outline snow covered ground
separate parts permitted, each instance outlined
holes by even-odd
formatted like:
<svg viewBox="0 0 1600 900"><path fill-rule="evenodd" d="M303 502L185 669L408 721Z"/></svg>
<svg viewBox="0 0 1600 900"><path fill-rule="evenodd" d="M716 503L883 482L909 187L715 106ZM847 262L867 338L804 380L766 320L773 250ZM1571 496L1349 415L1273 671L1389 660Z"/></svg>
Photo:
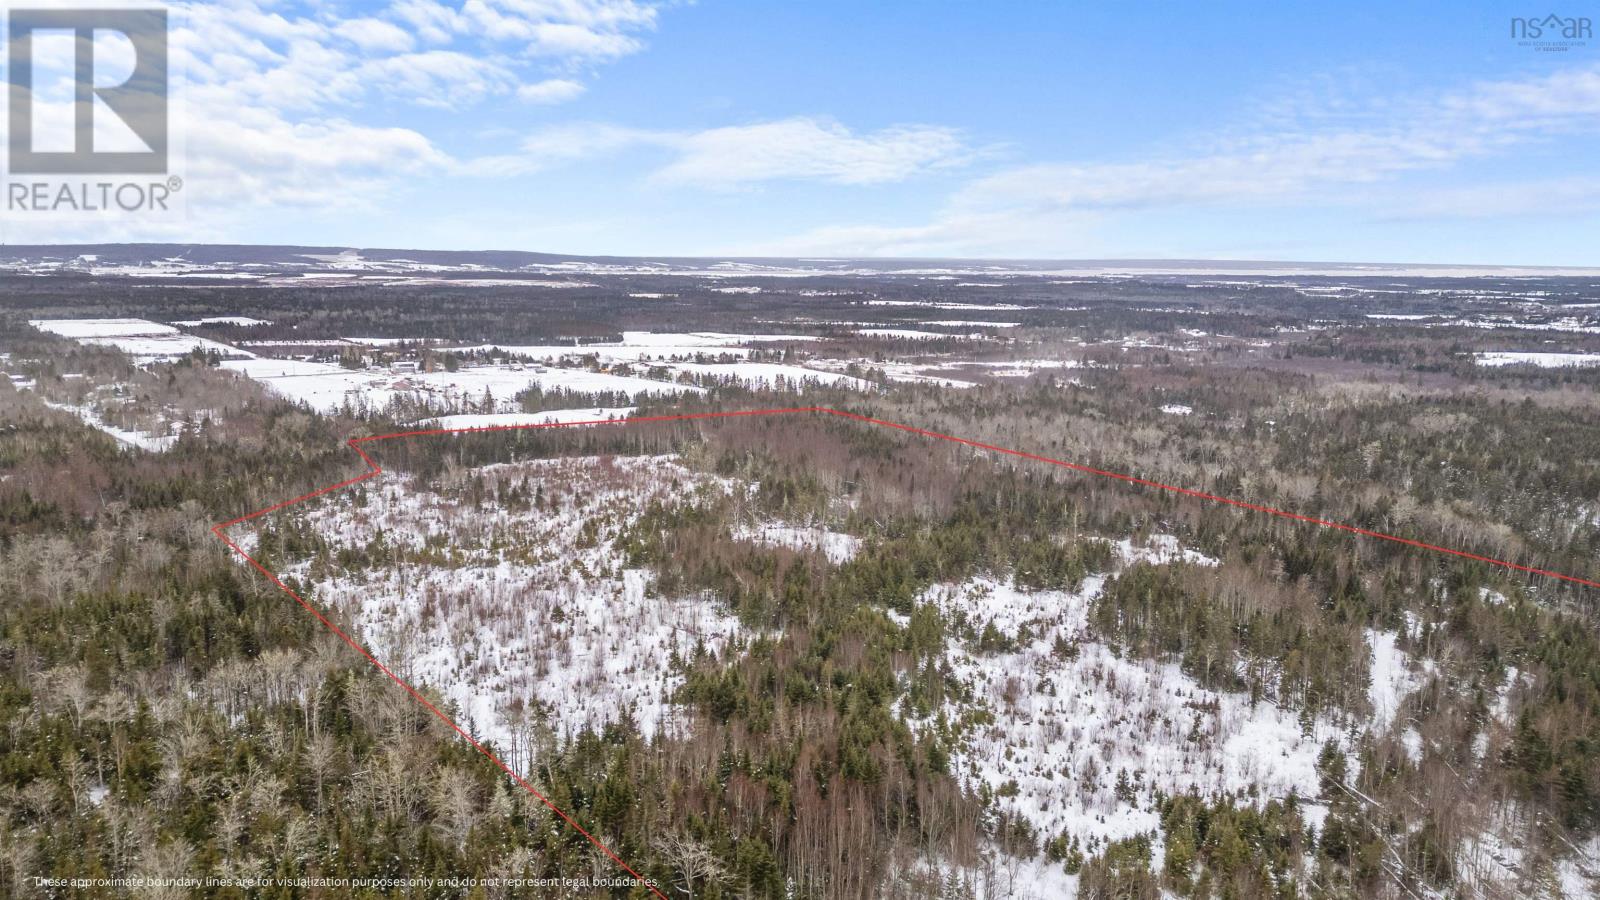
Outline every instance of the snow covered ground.
<svg viewBox="0 0 1600 900"><path fill-rule="evenodd" d="M860 538L816 526L803 527L774 523L767 523L756 526L736 529L733 533L734 539L801 550L818 549L834 564L846 562L858 553L862 543Z"/></svg>
<svg viewBox="0 0 1600 900"><path fill-rule="evenodd" d="M71 339L124 337L180 334L179 330L175 327L142 319L130 318L105 318L101 319L64 319L30 320L29 324L43 331Z"/></svg>
<svg viewBox="0 0 1600 900"><path fill-rule="evenodd" d="M1086 853L1106 842L1160 829L1154 793L1194 791L1208 795L1314 798L1319 791L1316 760L1324 740L1344 741L1338 725L1321 719L1304 729L1297 713L1265 702L1251 703L1248 695L1207 690L1173 664L1119 656L1089 631L1088 613L1106 578L1094 575L1076 592L1022 590L990 577L934 587L921 598L969 639L950 643L946 658L953 680L970 687L972 702L949 701L941 712L952 722L962 723L964 741L952 756L952 771L969 786L986 785L998 806L1025 817L1046 838L1065 832L1078 839ZM985 653L975 643L991 624L1010 649ZM933 727L932 716L916 726Z"/></svg>
<svg viewBox="0 0 1600 900"><path fill-rule="evenodd" d="M1016 311L1036 308L1035 307L1004 303L988 304L927 301L868 300L862 304L867 306L908 307L960 311Z"/></svg>
<svg viewBox="0 0 1600 900"><path fill-rule="evenodd" d="M683 679L671 661L691 659L697 646L718 653L739 633L739 624L708 597L650 597L648 571L629 569L613 541L649 503L729 490L729 483L691 473L669 457L590 457L501 464L447 474L436 492L389 477L361 492L343 492L298 512L336 548L404 548L403 560L370 568L325 572L300 562L288 573L307 582L318 603L347 615L374 654L414 684L433 686L462 710L458 721L479 739L492 739L513 767L525 767L538 729L547 726L558 740L587 725L599 727L630 712L644 733L679 733L683 712L668 699ZM498 491L520 491L527 507L497 502ZM475 503L468 489L473 478L485 484L485 499Z"/></svg>
<svg viewBox="0 0 1600 900"><path fill-rule="evenodd" d="M1124 566L1139 562L1158 564L1181 562L1193 565L1218 566L1218 560L1194 550L1182 547L1177 538L1170 535L1157 534L1147 537L1142 545L1136 545L1132 539L1121 539L1113 543L1113 551Z"/></svg>
<svg viewBox="0 0 1600 900"><path fill-rule="evenodd" d="M1531 365L1543 368L1559 368L1600 366L1600 353L1527 352L1496 351L1475 353L1475 360L1479 366L1498 367L1517 365Z"/></svg>
<svg viewBox="0 0 1600 900"><path fill-rule="evenodd" d="M175 360L197 350L218 353L225 357L248 357L253 354L228 345L183 333L173 326L141 319L115 318L111 319L76 319L32 320L30 324L41 330L86 344L111 347L123 351L140 363Z"/></svg>
<svg viewBox="0 0 1600 900"><path fill-rule="evenodd" d="M263 358L224 362L223 366L262 382L273 392L294 402L303 402L320 412L333 413L348 405L383 410L393 398L406 397L440 411L462 403L481 404L487 392L501 412L513 412L515 395L535 385L546 391L615 392L631 397L672 395L701 392L698 387L579 369L552 368L540 371L499 366L464 367L455 372L440 371L399 374L381 370L352 370L325 363Z"/></svg>
<svg viewBox="0 0 1600 900"><path fill-rule="evenodd" d="M815 336L792 334L738 334L714 332L662 333L626 331L621 341L565 345L494 345L484 344L444 349L463 351L486 351L495 349L537 360L554 360L594 356L606 363L619 363L690 358L702 355L744 357L749 355L750 349L742 345L781 342L806 342L818 340Z"/></svg>
<svg viewBox="0 0 1600 900"><path fill-rule="evenodd" d="M979 340L987 336L981 333L962 334L934 332L912 329L884 327L856 328L856 333L863 336L920 340L953 339Z"/></svg>
<svg viewBox="0 0 1600 900"><path fill-rule="evenodd" d="M861 358L853 359L827 359L817 358L808 361L807 368L845 373L853 366L857 372L880 371L889 382L929 384L958 389L975 388L976 382L955 379L927 373L938 369L921 364L908 362L883 362Z"/></svg>
<svg viewBox="0 0 1600 900"><path fill-rule="evenodd" d="M612 408L595 408L565 409L526 413L470 414L445 416L423 421L419 425L445 429L499 428L523 425L609 421L624 419L636 411L635 407L616 407Z"/></svg>
<svg viewBox="0 0 1600 900"><path fill-rule="evenodd" d="M1367 629L1366 638L1371 653L1369 699L1373 709L1373 722L1375 731L1384 731L1392 724L1401 704L1406 696L1423 686L1435 666L1430 659L1416 664L1408 654L1397 646L1398 635L1392 632L1383 632Z"/></svg>
<svg viewBox="0 0 1600 900"><path fill-rule="evenodd" d="M118 428L108 423L92 408L85 406L76 406L45 400L41 400L45 405L53 409L72 413L89 426L108 434L124 445L152 452L160 452L169 448L178 438L174 435L155 435Z"/></svg>
<svg viewBox="0 0 1600 900"><path fill-rule="evenodd" d="M980 849L981 863L972 867L957 867L941 859L918 859L902 876L908 887L925 891L924 895L945 898L972 898L976 900L1063 900L1077 896L1079 877L1066 872L1061 864L1048 862L1042 855L1031 859L1012 857L990 845Z"/></svg>
<svg viewBox="0 0 1600 900"><path fill-rule="evenodd" d="M775 388L786 386L794 390L802 390L805 385L814 384L858 390L872 390L877 387L871 382L843 374L790 365L767 363L675 363L669 368L676 373L686 373L699 379L709 379L715 383L737 384L755 388Z"/></svg>
<svg viewBox="0 0 1600 900"><path fill-rule="evenodd" d="M186 327L197 327L207 325L225 325L241 327L246 327L272 324L271 321L241 316L222 316L218 317L208 317L199 319L176 321L171 324Z"/></svg>

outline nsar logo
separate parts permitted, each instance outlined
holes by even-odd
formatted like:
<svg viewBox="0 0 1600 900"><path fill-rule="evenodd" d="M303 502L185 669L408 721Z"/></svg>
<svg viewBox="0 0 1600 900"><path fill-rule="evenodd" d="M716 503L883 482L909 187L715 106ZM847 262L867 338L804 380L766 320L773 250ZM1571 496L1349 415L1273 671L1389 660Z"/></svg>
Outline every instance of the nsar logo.
<svg viewBox="0 0 1600 900"><path fill-rule="evenodd" d="M1574 48L1586 46L1587 41L1593 37L1592 21L1587 17L1565 17L1553 13L1541 18L1512 17L1510 25L1511 37L1521 45L1542 51L1566 51Z"/></svg>

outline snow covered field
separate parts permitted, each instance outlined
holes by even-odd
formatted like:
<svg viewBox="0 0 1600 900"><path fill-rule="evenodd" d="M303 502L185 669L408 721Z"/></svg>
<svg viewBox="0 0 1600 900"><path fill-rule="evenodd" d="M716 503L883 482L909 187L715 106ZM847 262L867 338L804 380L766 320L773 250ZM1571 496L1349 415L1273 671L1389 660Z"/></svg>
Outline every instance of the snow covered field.
<svg viewBox="0 0 1600 900"><path fill-rule="evenodd" d="M105 421L94 409L87 406L74 406L46 400L41 400L45 405L53 409L72 413L86 424L111 436L123 445L153 452L160 452L170 448L177 439L177 435L155 435L118 428Z"/></svg>
<svg viewBox="0 0 1600 900"><path fill-rule="evenodd" d="M1324 740L1344 741L1338 724L1320 719L1305 731L1296 712L1262 702L1252 705L1248 695L1207 690L1173 664L1120 656L1090 633L1087 614L1106 577L1093 575L1078 592L1024 591L991 577L938 586L923 596L945 619L975 637L991 625L1015 649L985 654L973 642L946 648L952 679L971 688L973 703L948 702L942 713L952 722L965 724L965 740L952 757L952 770L970 786L987 785L999 805L1025 817L1045 839L1065 832L1078 839L1086 853L1104 843L1160 829L1154 793L1197 792L1208 795L1315 798L1319 790L1316 761ZM932 727L932 717L918 727Z"/></svg>
<svg viewBox="0 0 1600 900"><path fill-rule="evenodd" d="M103 319L74 319L30 320L29 324L43 331L70 339L103 338L166 335L178 335L180 330L173 326L135 318L107 318Z"/></svg>
<svg viewBox="0 0 1600 900"><path fill-rule="evenodd" d="M500 428L527 425L610 421L624 419L636 411L635 407L617 407L613 408L595 408L565 409L525 413L468 414L446 416L422 421L420 425L444 429Z"/></svg>
<svg viewBox="0 0 1600 900"><path fill-rule="evenodd" d="M447 475L438 492L406 484L396 475L360 493L335 494L301 515L336 548L402 550L398 562L326 573L301 562L289 573L309 584L317 603L348 615L373 653L414 684L432 686L462 710L458 721L479 739L492 739L514 767L525 768L543 727L558 741L587 725L598 727L630 713L645 735L680 730L682 711L668 700L682 679L671 660L690 660L697 649L720 653L739 632L739 625L708 597L650 597L646 570L627 569L613 542L650 502L729 490L729 483L693 474L668 457L589 457L500 464ZM471 479L482 479L487 499L475 503L467 493ZM512 493L522 498L517 504L495 501Z"/></svg>
<svg viewBox="0 0 1600 900"><path fill-rule="evenodd" d="M807 384L814 384L858 390L871 390L877 388L872 382L846 375L797 366L767 363L674 363L670 369L676 373L686 373L699 379L708 379L714 383L736 384L756 388L786 388L799 391Z"/></svg>
<svg viewBox="0 0 1600 900"><path fill-rule="evenodd" d="M863 305L870 306L923 308L953 311L1017 311L1031 309L1036 307L1005 303L990 304L924 301L881 300L883 299L865 301Z"/></svg>
<svg viewBox="0 0 1600 900"><path fill-rule="evenodd" d="M961 334L934 332L912 329L883 327L857 328L856 333L862 336L919 340L953 339L970 340L978 340L987 337L981 333Z"/></svg>
<svg viewBox="0 0 1600 900"><path fill-rule="evenodd" d="M1498 367L1517 365L1531 365L1543 368L1560 368L1600 366L1600 353L1527 352L1495 351L1475 353L1475 360L1479 366Z"/></svg>
<svg viewBox="0 0 1600 900"><path fill-rule="evenodd" d="M928 373L939 368L908 362L882 362L866 359L818 359L808 361L808 368L844 373L852 367L858 372L876 371L883 373L883 377L890 382L930 384L959 389L975 387L977 382L954 379Z"/></svg>
<svg viewBox="0 0 1600 900"><path fill-rule="evenodd" d="M79 319L33 320L29 323L41 330L89 345L106 346L121 350L141 363L175 360L197 350L218 353L225 357L252 356L248 352L215 341L184 334L173 326L140 319L122 318L118 319Z"/></svg>
<svg viewBox="0 0 1600 900"><path fill-rule="evenodd" d="M189 320L176 321L171 324L187 327L196 327L208 325L224 325L240 327L248 327L264 325L270 325L271 321L241 316L221 316Z"/></svg>
<svg viewBox="0 0 1600 900"><path fill-rule="evenodd" d="M463 351L486 351L495 349L537 360L558 360L593 356L606 363L620 363L691 358L704 355L715 357L724 355L741 358L748 356L751 350L741 345L782 342L806 342L819 340L815 336L792 334L735 334L714 332L662 333L626 331L621 341L567 345L536 345L528 346L483 344L445 349Z"/></svg>
<svg viewBox="0 0 1600 900"><path fill-rule="evenodd" d="M514 411L514 397L523 390L536 386L546 391L615 392L631 397L664 396L701 392L699 387L577 369L548 369L540 371L499 366L466 367L454 372L439 371L397 374L379 370L350 370L331 364L262 358L226 362L222 365L263 383L273 392L292 401L303 402L323 413L336 412L346 406L382 410L395 398L404 397L441 411L467 403L481 406L487 393L501 413Z"/></svg>
<svg viewBox="0 0 1600 900"><path fill-rule="evenodd" d="M736 539L774 546L803 550L819 549L829 561L835 564L846 562L858 553L862 542L856 537L816 526L801 527L775 523L766 523L758 526L736 529L732 536Z"/></svg>

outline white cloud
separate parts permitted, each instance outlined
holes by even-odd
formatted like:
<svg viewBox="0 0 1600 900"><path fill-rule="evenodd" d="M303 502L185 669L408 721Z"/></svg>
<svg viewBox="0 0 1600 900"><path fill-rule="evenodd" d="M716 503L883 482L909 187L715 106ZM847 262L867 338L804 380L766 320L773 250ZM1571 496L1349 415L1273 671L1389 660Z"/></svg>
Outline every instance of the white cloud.
<svg viewBox="0 0 1600 900"><path fill-rule="evenodd" d="M1573 176L1510 182L1498 182L1451 188L1436 188L1405 195L1403 205L1391 203L1387 210L1376 214L1380 220L1405 222L1520 217L1549 218L1559 216L1578 216L1600 212L1600 177Z"/></svg>
<svg viewBox="0 0 1600 900"><path fill-rule="evenodd" d="M613 59L636 52L643 44L629 35L614 31L599 31L583 26L567 23L554 23L544 22L532 26L528 49L536 55L583 59Z"/></svg>
<svg viewBox="0 0 1600 900"><path fill-rule="evenodd" d="M335 28L336 33L355 44L364 51L402 53L412 50L416 42L410 33L391 22L373 18L359 18L340 22Z"/></svg>
<svg viewBox="0 0 1600 900"><path fill-rule="evenodd" d="M182 8L172 39L176 67L191 84L226 86L240 101L285 109L315 110L353 104L374 93L428 105L455 105L522 92L535 102L553 102L581 94L582 84L572 70L636 52L644 46L639 35L656 27L656 4L619 0L466 0L454 5L432 0L398 0L359 17L343 18L329 12L295 17L275 11L272 0L238 0L225 4L191 3ZM416 51L419 40L431 49Z"/></svg>
<svg viewBox="0 0 1600 900"><path fill-rule="evenodd" d="M499 61L450 50L431 50L381 58L362 63L356 70L361 81L388 95L405 98L424 106L452 108L477 102L490 95L505 93L515 81L515 74Z"/></svg>
<svg viewBox="0 0 1600 900"><path fill-rule="evenodd" d="M407 26L426 42L434 44L441 44L452 40L453 36L467 30L467 21L458 10L433 0L399 0L391 5L390 11L395 18Z"/></svg>
<svg viewBox="0 0 1600 900"><path fill-rule="evenodd" d="M527 102L539 104L554 104L568 101L582 95L586 89L583 83L569 79L556 78L522 85L516 89L518 97Z"/></svg>
<svg viewBox="0 0 1600 900"><path fill-rule="evenodd" d="M400 176L444 169L451 165L450 159L419 132L402 128L373 128L338 119L291 121L270 110L239 110L232 115L213 115L189 139L187 177L189 202L241 209L264 206L323 207L355 206L382 194L389 181Z"/></svg>
<svg viewBox="0 0 1600 900"><path fill-rule="evenodd" d="M971 153L955 130L931 126L900 126L857 135L836 122L807 118L795 118L772 122L710 129L684 136L675 142L679 157L653 176L658 181L714 187L728 187L775 180L816 180L840 184L862 185L901 181L929 170L956 166L971 160Z"/></svg>
<svg viewBox="0 0 1600 900"><path fill-rule="evenodd" d="M955 193L929 222L911 225L837 225L815 229L762 248L775 253L906 255L988 253L996 233L1030 236L1024 246L1039 246L1038 237L1063 227L1072 232L1094 216L1155 214L1187 208L1240 208L1313 204L1365 207L1374 218L1396 219L1410 214L1395 211L1393 198L1381 199L1371 187L1390 183L1407 173L1444 170L1467 160L1491 157L1535 141L1600 130L1600 65L1566 69L1529 79L1481 83L1441 96L1377 102L1367 111L1306 109L1256 133L1218 137L1187 154L1175 153L1129 162L1097 163L1042 163L1009 168L974 180ZM1435 195L1419 212L1454 219L1483 196ZM1593 207L1587 179L1556 197L1570 211ZM1058 257L1075 245L1064 239L1041 251Z"/></svg>
<svg viewBox="0 0 1600 900"><path fill-rule="evenodd" d="M859 134L831 120L800 117L755 124L714 128L695 132L638 129L601 123L575 123L543 129L524 140L522 166L534 169L637 147L654 148L668 152L673 158L649 177L658 184L718 188L736 188L769 181L804 180L850 185L876 184L900 181L923 173L965 165L979 155L953 129L919 125L900 126Z"/></svg>
<svg viewBox="0 0 1600 900"><path fill-rule="evenodd" d="M550 104L574 99L585 91L584 75L595 65L641 49L641 36L655 28L658 3L614 0L392 0L346 16L334 6L305 8L272 0L232 0L222 3L192 1L178 4L169 41L176 80L174 122L186 146L181 161L189 212L195 221L244 220L273 207L334 210L383 202L410 178L526 171L534 166L519 156L509 168L495 168L495 158L462 161L441 149L426 132L406 127L378 127L358 121L371 103L457 109L493 98L518 98L527 103ZM409 121L387 111L380 121Z"/></svg>
<svg viewBox="0 0 1600 900"><path fill-rule="evenodd" d="M1039 213L946 211L927 223L905 226L883 225L853 225L823 226L798 235L725 249L733 255L766 256L893 257L997 257L1016 258L1096 255L1099 247L1094 229L1103 216L1093 213ZM1079 248L1069 253L1063 248Z"/></svg>
<svg viewBox="0 0 1600 900"><path fill-rule="evenodd" d="M1397 120L1374 122L1362 128L1264 133L1234 140L1205 154L1121 164L1028 166L1000 173L972 184L955 199L958 205L982 208L1026 203L1077 209L1224 203L1242 204L1296 202L1315 192L1383 181L1409 171L1442 169L1466 159L1488 156L1549 134L1600 130L1600 67L1565 70L1530 80L1484 83L1427 103L1401 104Z"/></svg>

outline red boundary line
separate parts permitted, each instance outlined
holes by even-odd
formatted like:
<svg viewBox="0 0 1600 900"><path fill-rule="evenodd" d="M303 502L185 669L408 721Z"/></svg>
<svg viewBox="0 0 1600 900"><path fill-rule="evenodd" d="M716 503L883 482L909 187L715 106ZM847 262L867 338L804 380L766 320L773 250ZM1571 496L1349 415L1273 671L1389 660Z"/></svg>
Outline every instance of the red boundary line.
<svg viewBox="0 0 1600 900"><path fill-rule="evenodd" d="M634 418L416 430L353 438L346 442L370 468L365 473L215 525L211 530L228 546L427 709L634 878L663 900L669 899L654 883L644 877L481 744L426 698L246 552L224 533L229 527L378 476L385 471L358 445L368 442L424 436L601 425L628 425L663 422L803 413L831 415L1033 461L1301 522L1459 557L1600 589L1600 582L1275 508L1124 474L862 415L823 407L801 407L638 417Z"/></svg>

